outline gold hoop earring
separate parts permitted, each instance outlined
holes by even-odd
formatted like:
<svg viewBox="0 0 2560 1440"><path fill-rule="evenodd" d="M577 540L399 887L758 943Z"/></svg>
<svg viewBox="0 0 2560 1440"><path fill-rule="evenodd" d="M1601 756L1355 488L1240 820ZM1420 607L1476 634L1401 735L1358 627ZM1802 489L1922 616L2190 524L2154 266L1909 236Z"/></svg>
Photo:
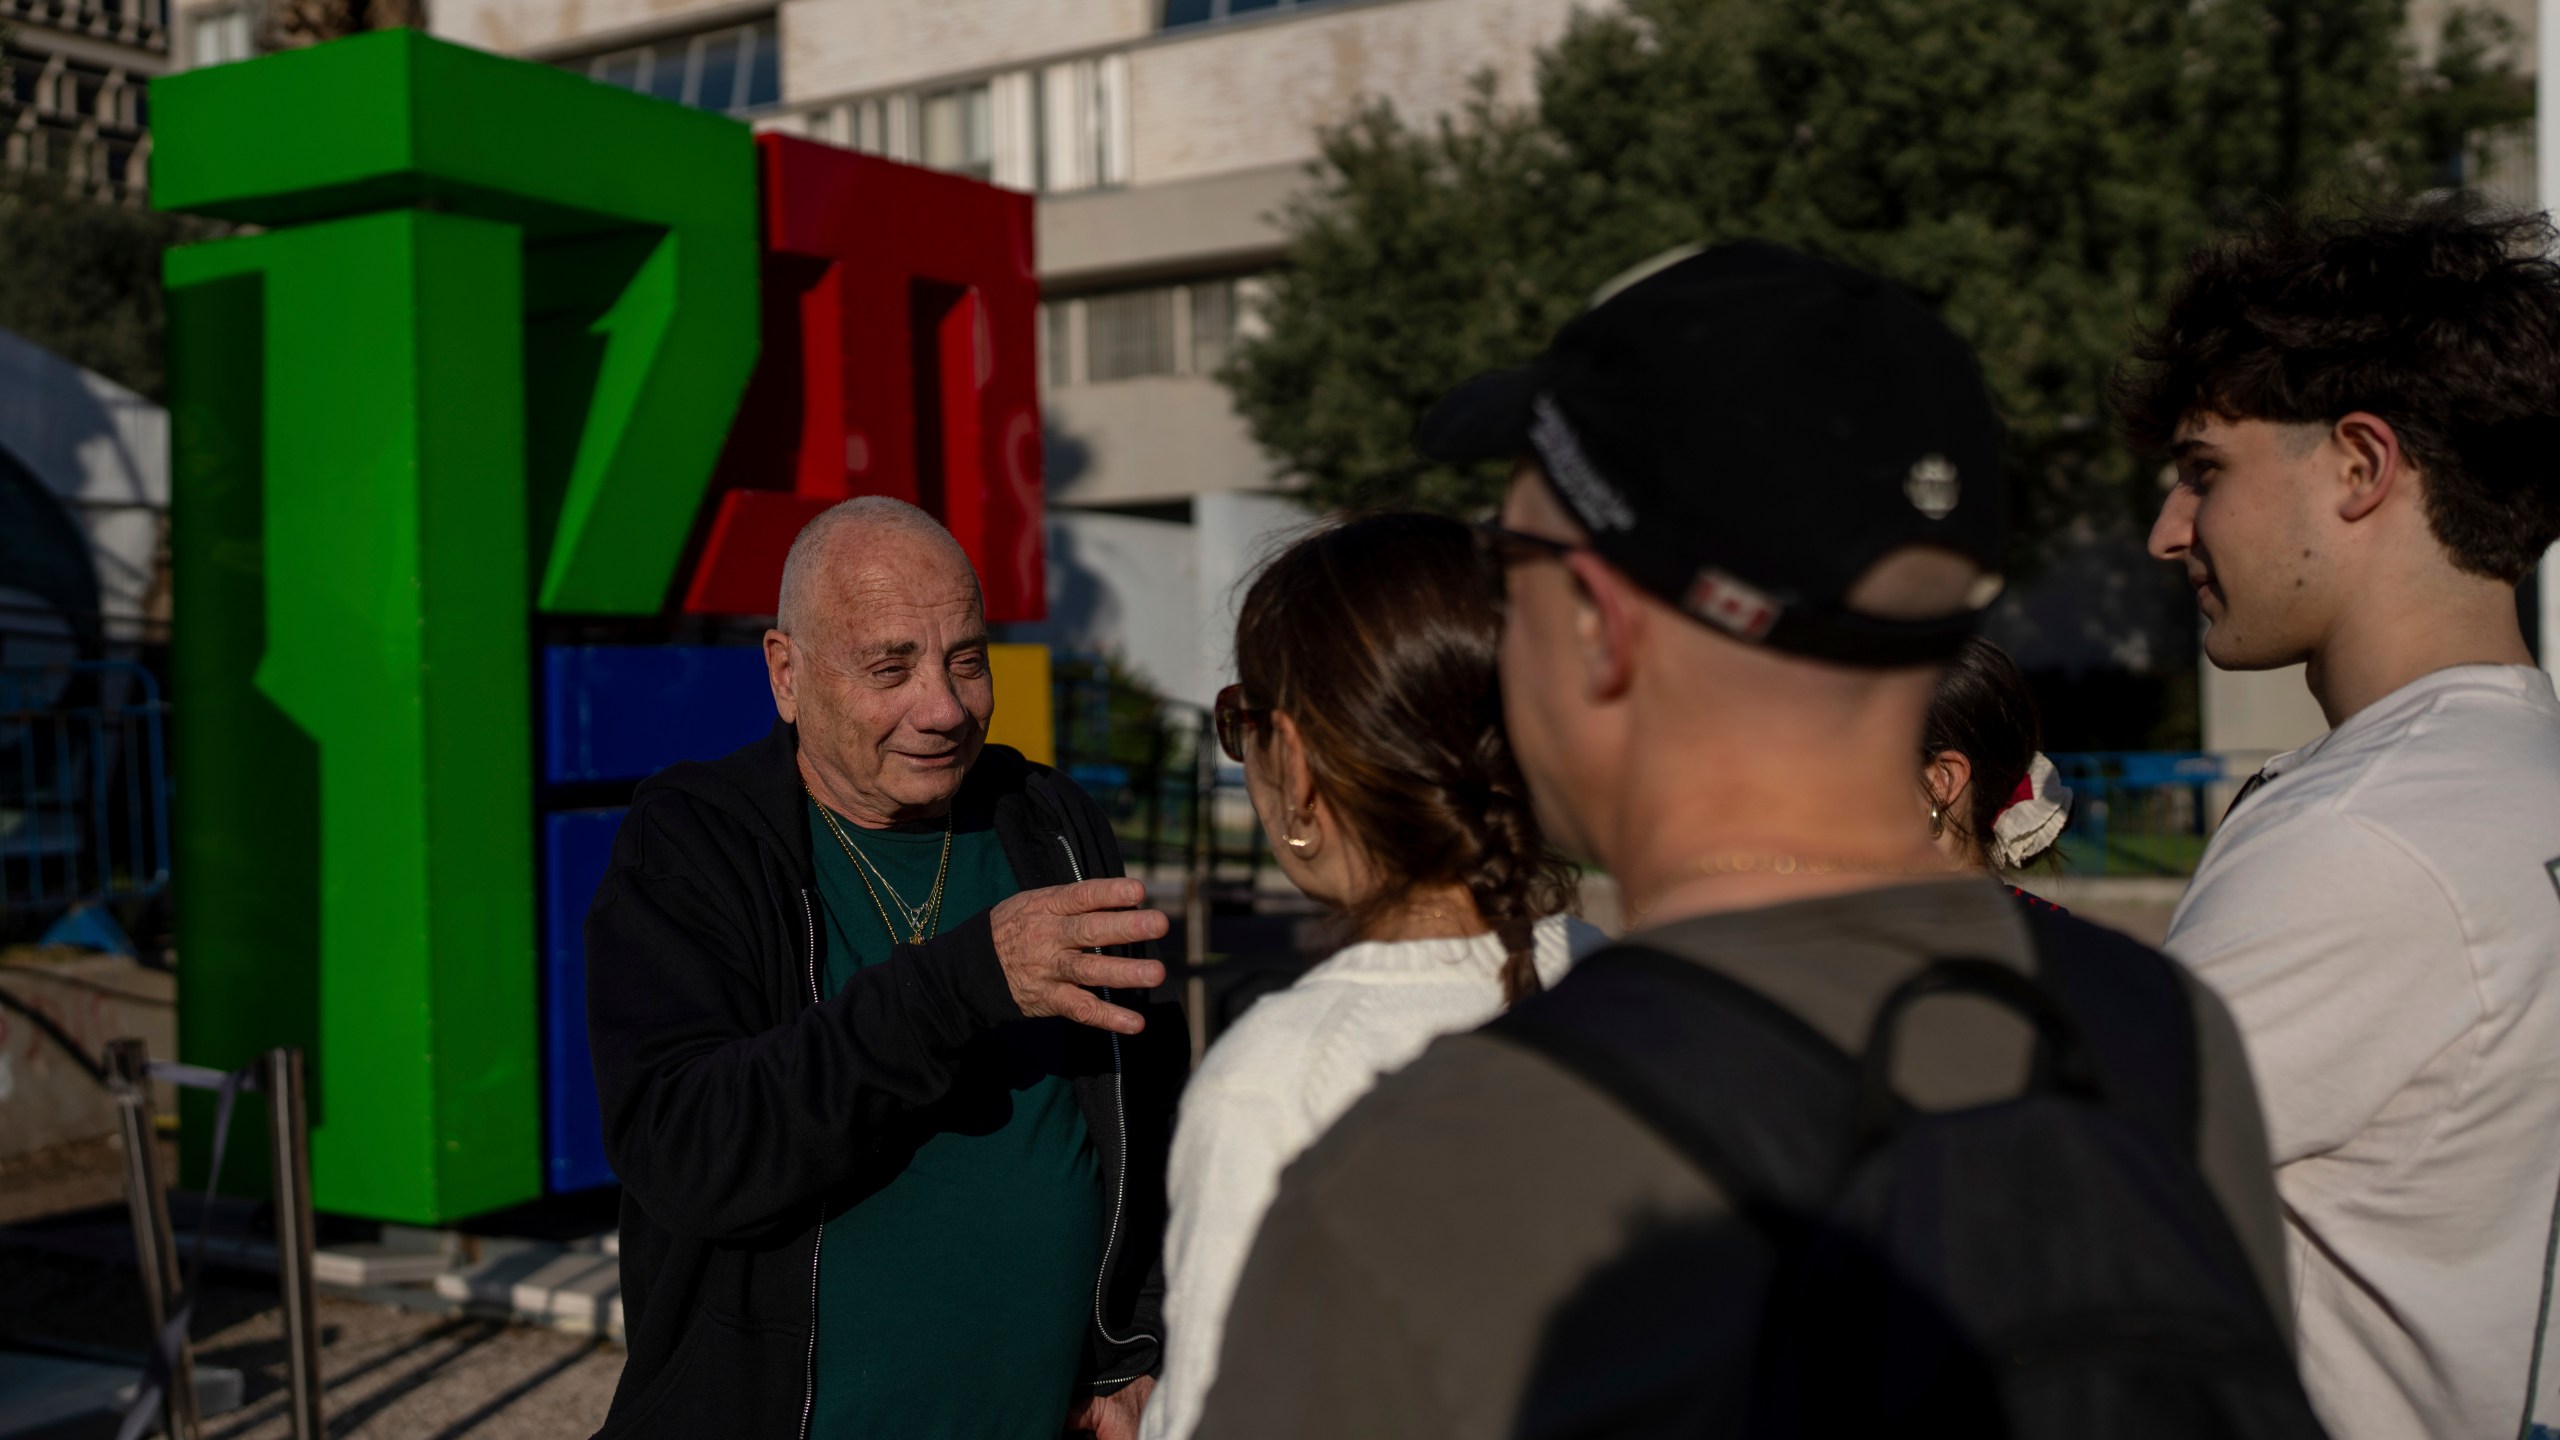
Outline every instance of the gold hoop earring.
<svg viewBox="0 0 2560 1440"><path fill-rule="evenodd" d="M1932 841L1943 837L1945 825L1943 809L1940 805L1933 803L1929 811L1930 827L1929 835Z"/></svg>
<svg viewBox="0 0 2560 1440"><path fill-rule="evenodd" d="M1315 843L1313 837L1300 837L1284 833L1282 838L1291 848L1303 852ZM1311 805L1304 813L1312 820L1314 812Z"/></svg>

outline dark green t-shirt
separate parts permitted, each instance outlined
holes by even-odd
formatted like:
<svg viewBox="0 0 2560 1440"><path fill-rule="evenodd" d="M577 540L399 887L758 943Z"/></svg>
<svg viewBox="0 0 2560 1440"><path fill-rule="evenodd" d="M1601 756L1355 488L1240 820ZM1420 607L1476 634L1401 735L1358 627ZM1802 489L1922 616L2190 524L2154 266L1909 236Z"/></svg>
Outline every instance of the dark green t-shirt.
<svg viewBox="0 0 2560 1440"><path fill-rule="evenodd" d="M854 1437L1057 1437L1074 1399L1101 1250L1104 1200L1098 1162L1067 1071L1067 1021L1048 1019L1003 1025L971 1044L952 1094L925 1111L886 1151L876 1177L824 1225L819 1267L812 1440ZM861 968L886 961L893 941L863 878L812 802L808 816L823 909L823 990L834 994ZM962 814L955 828L940 929L949 930L1020 888L988 819ZM943 827L864 831L837 816L837 824L907 902L921 905L931 892L942 851ZM897 919L898 902L885 893L879 901Z"/></svg>

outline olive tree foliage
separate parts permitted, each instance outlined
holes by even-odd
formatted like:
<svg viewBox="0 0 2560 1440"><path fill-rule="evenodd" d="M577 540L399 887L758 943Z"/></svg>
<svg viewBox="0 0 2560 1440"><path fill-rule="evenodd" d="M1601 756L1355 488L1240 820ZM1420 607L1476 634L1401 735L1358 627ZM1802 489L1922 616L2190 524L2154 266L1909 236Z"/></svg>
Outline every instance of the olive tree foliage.
<svg viewBox="0 0 2560 1440"><path fill-rule="evenodd" d="M426 29L428 25L426 0L270 0L261 34L262 49L275 50L301 48L377 29L403 27Z"/></svg>
<svg viewBox="0 0 2560 1440"><path fill-rule="evenodd" d="M2133 326L2155 311L2184 256L2203 239L2272 205L2344 205L2456 183L2532 113L2531 85L2513 70L2516 36L2493 15L2458 13L2418 58L2399 0L1628 0L1622 9L1580 14L1538 64L1529 104L1480 79L1463 113L1419 125L1378 104L1323 134L1312 186L1285 211L1289 263L1269 280L1259 328L1222 373L1254 434L1316 506L1413 505L1462 513L1494 503L1500 468L1454 469L1420 459L1410 437L1429 401L1470 373L1527 359L1611 277L1673 245L1756 235L1881 271L1935 307L1976 349L2008 426L2025 564L2036 541L2076 514L2127 513L2148 482L2107 423L2104 386Z"/></svg>
<svg viewBox="0 0 2560 1440"><path fill-rule="evenodd" d="M159 258L167 246L212 233L208 224L84 197L51 174L0 167L0 327L159 401L163 390L163 308ZM14 37L10 26L0 22L0 98L12 94L14 64L6 48Z"/></svg>
<svg viewBox="0 0 2560 1440"><path fill-rule="evenodd" d="M191 217L167 215L83 195L50 174L0 171L0 327L157 401L164 399L165 304L160 260L167 247L219 234L220 227Z"/></svg>

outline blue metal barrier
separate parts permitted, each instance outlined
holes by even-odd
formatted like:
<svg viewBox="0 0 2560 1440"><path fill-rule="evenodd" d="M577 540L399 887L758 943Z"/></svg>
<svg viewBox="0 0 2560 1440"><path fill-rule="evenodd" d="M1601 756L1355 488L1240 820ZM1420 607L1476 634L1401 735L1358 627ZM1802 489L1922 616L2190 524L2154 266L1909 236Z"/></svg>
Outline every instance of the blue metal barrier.
<svg viewBox="0 0 2560 1440"><path fill-rule="evenodd" d="M170 851L165 726L167 707L151 672L132 662L102 661L0 669L0 915L15 923L56 913L79 903L152 895L167 884Z"/></svg>
<svg viewBox="0 0 2560 1440"><path fill-rule="evenodd" d="M2075 792L2072 819L2062 842L2067 867L2082 873L2184 874L2189 871L2213 820L2208 789L2227 778L2223 756L2206 752L2131 751L2054 753L2049 756L2063 784Z"/></svg>

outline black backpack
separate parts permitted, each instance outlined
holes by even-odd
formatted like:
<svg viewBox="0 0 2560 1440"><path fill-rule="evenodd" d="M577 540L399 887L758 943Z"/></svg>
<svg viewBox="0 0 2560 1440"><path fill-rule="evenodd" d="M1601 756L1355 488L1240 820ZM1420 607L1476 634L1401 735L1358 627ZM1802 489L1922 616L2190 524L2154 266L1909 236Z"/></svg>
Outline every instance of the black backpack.
<svg viewBox="0 0 2560 1440"><path fill-rule="evenodd" d="M1587 958L1555 990L1516 1005L1487 1032L1537 1051L1597 1084L1690 1156L1748 1223L1703 1270L1750 1308L1680 1341L1734 1352L1698 1358L1689 1401L1535 1424L1539 1391L1607 1390L1599 1372L1663 1323L1613 1318L1635 1306L1568 1307L1550 1331L1548 1374L1533 1377L1522 1429L1617 1435L1698 1432L1773 1437L2316 1437L2321 1434L2267 1301L2197 1164L2198 1066L2190 1001L2171 961L2138 943L2063 915L2033 913L2037 974L1983 960L1942 959L1899 987L1878 1011L1863 1056L1850 1056L1777 1003L1703 965L1642 947L1617 945ZM1915 1000L1959 991L2003 1005L2030 1022L2039 1036L2032 1080L2017 1098L1964 1110L1923 1114L1899 1099L1889 1085L1898 1024ZM1665 1288L1678 1265L1637 1265L1636 1284Z"/></svg>

